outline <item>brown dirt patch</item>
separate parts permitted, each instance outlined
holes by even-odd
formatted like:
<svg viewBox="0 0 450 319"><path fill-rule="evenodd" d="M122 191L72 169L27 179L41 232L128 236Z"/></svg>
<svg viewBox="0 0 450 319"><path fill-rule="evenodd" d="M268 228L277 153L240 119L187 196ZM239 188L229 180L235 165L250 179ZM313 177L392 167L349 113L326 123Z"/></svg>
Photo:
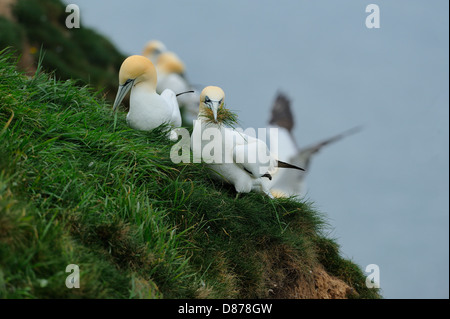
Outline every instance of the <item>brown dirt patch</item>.
<svg viewBox="0 0 450 319"><path fill-rule="evenodd" d="M12 5L17 1L15 0L0 0L0 16L3 16L7 18L7 19L14 20L14 17L12 13Z"/></svg>
<svg viewBox="0 0 450 319"><path fill-rule="evenodd" d="M311 258L299 255L293 249L283 245L278 245L266 251L261 255L266 268L265 271L264 286L269 288L264 294L264 298L285 299L345 299L354 294L354 289L341 280L327 273L321 264L316 264L310 265L305 261Z"/></svg>

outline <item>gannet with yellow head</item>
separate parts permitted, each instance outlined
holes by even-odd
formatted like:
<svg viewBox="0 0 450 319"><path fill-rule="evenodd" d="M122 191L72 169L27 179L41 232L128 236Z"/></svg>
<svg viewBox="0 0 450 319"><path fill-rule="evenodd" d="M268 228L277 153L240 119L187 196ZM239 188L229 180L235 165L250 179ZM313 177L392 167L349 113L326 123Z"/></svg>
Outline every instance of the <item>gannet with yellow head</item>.
<svg viewBox="0 0 450 319"><path fill-rule="evenodd" d="M114 112L127 93L131 90L130 103L129 111L127 115L127 122L129 126L135 129L149 131L165 123L175 128L181 126L181 115L175 93L171 90L167 89L160 94L156 93L157 79L157 75L156 70L152 62L144 56L134 55L125 59L121 66L119 73L119 87L113 107ZM171 139L175 139L176 133L171 131Z"/></svg>
<svg viewBox="0 0 450 319"><path fill-rule="evenodd" d="M185 66L181 59L175 53L170 51L166 51L166 52L161 53L158 57L156 61L156 65L158 72L160 72L164 75L173 73L182 74L183 74L185 70Z"/></svg>
<svg viewBox="0 0 450 319"><path fill-rule="evenodd" d="M198 119L195 123L193 133L191 139L191 148L195 154L202 154L202 160L212 169L214 177L225 180L227 183L233 184L237 193L247 193L252 191L263 192L272 197L270 191L269 182L272 178L272 174L276 173L277 169L282 167L303 170L303 169L277 160L270 152L266 144L261 140L250 136L223 124L226 120L220 117L223 114L225 94L221 88L216 86L209 86L204 88L200 95L200 99ZM206 145L211 150L210 140L203 140L202 137L204 131L211 128L217 130L220 134L215 135L213 140L216 146L220 146L219 155L208 152L203 152L203 149ZM216 138L221 139L216 142Z"/></svg>
<svg viewBox="0 0 450 319"><path fill-rule="evenodd" d="M157 40L152 40L147 43L144 48L142 52L142 55L146 57L152 61L152 63L156 64L159 55L167 50L166 46L161 41Z"/></svg>
<svg viewBox="0 0 450 319"><path fill-rule="evenodd" d="M157 92L162 92L166 89L170 89L176 93L180 93L190 91L194 91L193 93L181 95L178 97L178 101L181 108L185 108L188 113L185 113L187 120L192 123L192 120L196 118L198 114L198 107L199 95L197 91L189 84L184 75L185 71L185 66L181 59L173 52L168 51L160 54L157 60L156 66L158 77Z"/></svg>

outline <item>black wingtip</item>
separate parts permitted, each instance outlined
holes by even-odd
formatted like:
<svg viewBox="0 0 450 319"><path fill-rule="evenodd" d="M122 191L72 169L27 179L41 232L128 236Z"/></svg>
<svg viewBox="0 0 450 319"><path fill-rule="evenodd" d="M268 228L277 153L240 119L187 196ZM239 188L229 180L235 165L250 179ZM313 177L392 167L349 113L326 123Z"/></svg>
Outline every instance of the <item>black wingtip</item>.
<svg viewBox="0 0 450 319"><path fill-rule="evenodd" d="M282 161L278 160L277 162L277 166L280 168L288 168L295 169L303 171L305 171L305 169L299 167Z"/></svg>
<svg viewBox="0 0 450 319"><path fill-rule="evenodd" d="M189 93L194 93L194 90L189 90L191 91L187 91L176 94L176 98L177 97L184 94Z"/></svg>

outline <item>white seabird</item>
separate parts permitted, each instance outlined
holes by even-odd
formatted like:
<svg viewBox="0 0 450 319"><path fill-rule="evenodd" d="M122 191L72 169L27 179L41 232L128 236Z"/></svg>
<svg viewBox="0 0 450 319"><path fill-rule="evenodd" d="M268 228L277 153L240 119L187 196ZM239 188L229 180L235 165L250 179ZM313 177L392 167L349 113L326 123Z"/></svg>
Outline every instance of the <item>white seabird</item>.
<svg viewBox="0 0 450 319"><path fill-rule="evenodd" d="M293 168L299 170L303 169L277 160L270 152L266 144L259 139L247 135L227 126L220 122L219 117L219 113L225 109L223 105L225 96L224 92L220 87L212 86L208 86L201 91L198 119L195 123L191 139L191 148L194 154L194 161L199 160L198 157L201 153L201 158L211 169L215 178L223 180L233 185L237 193L247 193L252 191L263 192L272 197L269 191L269 182L272 178L272 174L279 168L283 167L288 168ZM208 136L213 135L214 137L212 141L204 139L205 135ZM206 146L209 151L205 152ZM213 154L211 154L211 150L214 150Z"/></svg>
<svg viewBox="0 0 450 319"><path fill-rule="evenodd" d="M359 131L362 127L356 127L309 146L300 148L297 143L292 133L294 125L294 120L290 105L290 100L284 95L279 93L273 105L272 110L271 118L269 122L269 128L278 128L278 136L277 155L279 159L304 168L305 171L280 171L274 176L270 183L271 194L277 197L288 197L292 196L298 199L305 194L305 181L306 171L309 171L312 157L320 151L325 146L335 142L347 136L355 133Z"/></svg>
<svg viewBox="0 0 450 319"><path fill-rule="evenodd" d="M126 118L129 126L134 129L147 131L152 130L165 123L174 128L181 126L181 115L175 93L169 89L164 90L161 94L156 93L157 79L157 75L156 70L152 62L144 56L134 55L125 59L121 66L119 73L119 87L113 107L114 112L130 89L131 89L130 104L129 111ZM174 131L170 131L170 139L176 140L177 135Z"/></svg>
<svg viewBox="0 0 450 319"><path fill-rule="evenodd" d="M199 93L189 84L184 75L185 71L184 63L181 60L176 54L170 51L168 51L160 54L157 60L156 66L158 77L157 92L161 92L166 89L170 89L175 92L178 93L193 91L189 94L180 95L178 98L180 108L185 109L184 116L186 121L191 125L193 120L197 118L198 112Z"/></svg>
<svg viewBox="0 0 450 319"><path fill-rule="evenodd" d="M158 40L152 40L147 43L144 48L142 52L142 55L148 58L155 65L160 54L167 51L165 44Z"/></svg>

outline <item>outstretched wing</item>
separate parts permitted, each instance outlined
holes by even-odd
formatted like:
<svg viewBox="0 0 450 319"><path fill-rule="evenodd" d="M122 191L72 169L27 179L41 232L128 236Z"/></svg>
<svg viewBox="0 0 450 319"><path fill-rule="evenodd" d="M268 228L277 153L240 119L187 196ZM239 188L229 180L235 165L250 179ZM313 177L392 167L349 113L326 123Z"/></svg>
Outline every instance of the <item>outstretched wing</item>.
<svg viewBox="0 0 450 319"><path fill-rule="evenodd" d="M305 148L301 149L297 156L295 156L294 163L301 163L305 169L308 169L312 156L320 151L323 147L343 139L343 138L361 131L362 127L358 126L350 129L334 136L317 143Z"/></svg>

